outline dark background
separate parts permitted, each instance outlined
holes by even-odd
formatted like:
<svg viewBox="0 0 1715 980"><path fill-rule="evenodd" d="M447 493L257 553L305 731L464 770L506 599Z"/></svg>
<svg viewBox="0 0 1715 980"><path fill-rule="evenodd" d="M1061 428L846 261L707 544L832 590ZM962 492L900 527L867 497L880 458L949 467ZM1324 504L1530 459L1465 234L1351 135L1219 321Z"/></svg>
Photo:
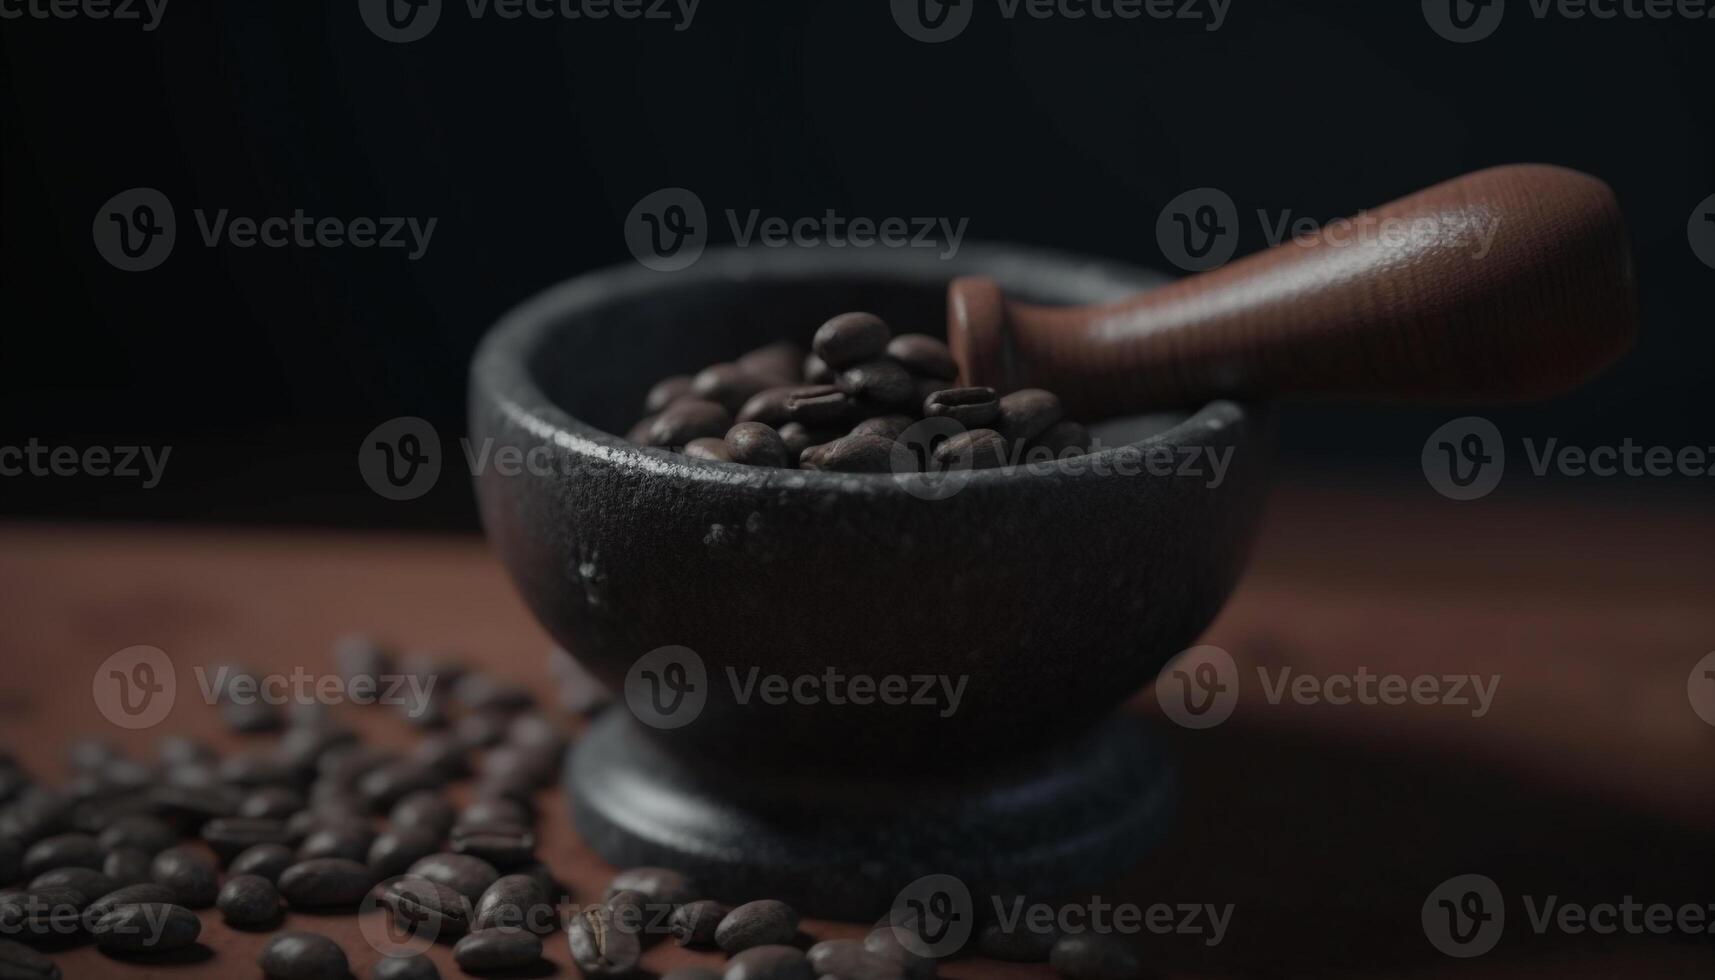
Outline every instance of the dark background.
<svg viewBox="0 0 1715 980"><path fill-rule="evenodd" d="M1430 31L1417 2L1234 0L1221 31L1180 21L1004 20L983 0L961 38L934 46L907 39L881 0L703 1L686 32L659 21L472 20L462 0L450 0L434 33L410 45L385 44L362 25L354 2L173 1L153 33L132 22L0 20L4 65L0 247L0 444L173 445L165 481L151 492L119 479L0 479L6 514L467 527L475 523L466 481L445 478L427 498L395 504L368 492L355 465L360 437L394 415L424 415L451 441L462 429L466 362L481 332L504 309L560 278L630 259L621 224L639 197L674 184L695 190L715 217L728 208L779 216L968 217L968 238L1027 242L1162 266L1153 226L1164 203L1193 186L1224 188L1248 217L1261 208L1328 220L1487 164L1541 160L1586 170L1612 183L1631 222L1646 321L1639 348L1591 387L1551 404L1484 411L1510 435L1678 446L1711 444L1709 284L1715 277L1686 243L1691 211L1715 189L1715 105L1708 86L1715 20L1539 20L1518 0L1493 38L1458 46ZM1288 467L1415 479L1423 440L1448 410L1315 408L1288 412L1281 435ZM399 250L203 248L191 210L228 208L236 215L438 217L428 254L410 263ZM178 210L178 246L160 269L133 274L112 269L92 247L91 220L110 196L137 185L161 189ZM1266 245L1254 217L1245 218L1241 254ZM724 220L712 220L713 245L730 239ZM1649 493L1638 480L1604 492Z"/></svg>

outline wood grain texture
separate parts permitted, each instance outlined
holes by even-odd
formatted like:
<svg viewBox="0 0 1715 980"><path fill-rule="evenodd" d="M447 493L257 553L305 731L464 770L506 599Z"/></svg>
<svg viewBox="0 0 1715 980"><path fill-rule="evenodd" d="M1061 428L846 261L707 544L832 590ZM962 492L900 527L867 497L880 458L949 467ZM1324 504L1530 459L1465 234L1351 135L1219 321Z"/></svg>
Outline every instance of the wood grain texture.
<svg viewBox="0 0 1715 980"><path fill-rule="evenodd" d="M1060 309L1006 301L988 279L959 279L949 289L949 338L968 381L1008 390L1032 385L1056 391L1074 414L1092 418L1155 407L1197 405L1212 397L1329 399L1366 401L1509 402L1557 394L1582 383L1630 347L1638 327L1633 272L1622 216L1609 187L1593 177L1555 166L1517 165L1484 170L1444 183L1216 269L1113 305Z"/></svg>

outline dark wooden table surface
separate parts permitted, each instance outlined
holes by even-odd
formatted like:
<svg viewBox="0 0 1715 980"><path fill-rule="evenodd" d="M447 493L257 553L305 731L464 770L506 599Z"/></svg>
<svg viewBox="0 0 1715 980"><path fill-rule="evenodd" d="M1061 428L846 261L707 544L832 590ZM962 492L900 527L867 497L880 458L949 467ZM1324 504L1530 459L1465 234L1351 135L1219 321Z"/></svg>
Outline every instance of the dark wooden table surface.
<svg viewBox="0 0 1715 980"><path fill-rule="evenodd" d="M1245 679L1233 719L1205 732L1181 729L1162 718L1147 693L1134 704L1182 756L1184 803L1178 826L1156 856L1101 892L1106 901L1230 904L1235 911L1223 943L1174 934L1138 940L1166 976L1665 977L1715 975L1711 937L1535 933L1522 900L1715 904L1715 730L1693 711L1687 684L1693 665L1715 648L1715 517L1704 502L1496 498L1454 505L1419 485L1374 491L1283 489L1249 575L1207 640L1232 652ZM324 669L333 638L359 628L416 648L441 648L543 689L545 639L479 540L321 532L13 525L0 527L0 741L40 775L63 774L63 743L76 734L106 734L141 755L164 732L194 733L231 747L213 708L182 695L164 724L132 734L105 723L91 693L95 665L120 648L146 643L167 651L186 685L193 665L231 662ZM1256 670L1313 674L1473 674L1500 679L1492 709L1479 719L1468 706L1268 704ZM1491 876L1508 896L1506 933L1497 949L1472 961L1449 960L1425 940L1419 909L1438 882L1469 871ZM121 969L89 947L61 954L67 976L248 977L263 935L235 933L204 912L207 959ZM570 831L562 800L544 797L544 858L587 901L612 871ZM288 917L341 939L361 977L376 958L350 917ZM388 714L347 707L344 717L377 741L405 744L410 733ZM955 978L1044 976L1045 969L961 959L942 971ZM652 969L716 957L668 947L646 960ZM576 976L561 936L546 943L556 976ZM862 935L859 925L809 922L814 937ZM461 975L439 948L444 976Z"/></svg>

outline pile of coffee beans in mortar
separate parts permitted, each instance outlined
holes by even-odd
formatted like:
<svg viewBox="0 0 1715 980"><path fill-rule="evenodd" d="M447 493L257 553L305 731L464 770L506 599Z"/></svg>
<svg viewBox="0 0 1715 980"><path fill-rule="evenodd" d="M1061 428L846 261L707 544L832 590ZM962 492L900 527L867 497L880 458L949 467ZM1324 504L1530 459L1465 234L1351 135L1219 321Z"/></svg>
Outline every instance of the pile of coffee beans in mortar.
<svg viewBox="0 0 1715 980"><path fill-rule="evenodd" d="M655 384L645 399L646 416L627 433L632 442L680 451L691 457L765 466L848 472L898 472L902 469L980 469L1065 458L1087 453L1092 439L1083 424L1065 418L1059 398L1043 389L1025 389L1003 394L987 387L960 386L956 363L945 342L924 334L894 334L883 319L865 312L837 315L817 328L809 354L790 342L774 343L692 375L673 376ZM894 453L897 440L922 419L947 419L957 423L923 452Z"/></svg>
<svg viewBox="0 0 1715 980"><path fill-rule="evenodd" d="M473 975L551 976L556 972L543 955L543 938L563 930L576 969L587 978L647 977L640 961L650 947L670 937L678 946L725 956L719 966L678 967L660 980L931 980L938 966L885 918L861 940L810 941L799 932L799 914L785 902L765 899L727 906L674 869L637 867L614 876L599 899L580 904L537 854L537 805L558 778L570 735L528 690L443 657L401 658L362 636L340 641L334 655L348 692L381 692L407 677L414 695L389 702L418 733L409 749L370 744L317 703L280 706L236 694L254 674L235 666L211 670L219 712L245 747L223 756L205 742L175 734L158 739L150 759L134 758L106 739L80 739L66 752L72 779L56 787L36 780L10 755L0 751L0 980L61 980L54 953L93 942L123 976L124 965L176 967L214 954L198 942L207 927L270 933L252 969L221 963L221 975L293 980L342 980L352 975L347 949L316 928L329 915L364 915L393 924L380 939L363 928L368 942L384 955L369 973L370 980L436 980L440 967L406 942L447 944L460 971ZM992 921L975 938L976 952L1013 961L1046 963L1067 980L1122 980L1143 975L1135 951L1113 935L1005 930ZM569 657L556 650L549 659L560 705L578 714L602 710L612 698Z"/></svg>

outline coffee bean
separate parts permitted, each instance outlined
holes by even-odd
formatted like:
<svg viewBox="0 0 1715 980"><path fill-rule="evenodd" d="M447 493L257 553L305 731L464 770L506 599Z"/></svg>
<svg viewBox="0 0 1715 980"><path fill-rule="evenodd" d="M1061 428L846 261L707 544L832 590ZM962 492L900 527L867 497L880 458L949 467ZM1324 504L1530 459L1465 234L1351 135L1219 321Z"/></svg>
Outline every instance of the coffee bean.
<svg viewBox="0 0 1715 980"><path fill-rule="evenodd" d="M284 822L272 819L231 817L211 820L202 829L201 836L222 863L227 863L238 854L255 845L268 843L283 844L289 842L291 838Z"/></svg>
<svg viewBox="0 0 1715 980"><path fill-rule="evenodd" d="M433 769L450 778L457 778L467 775L470 771L467 745L453 733L444 733L419 739L412 748L409 758Z"/></svg>
<svg viewBox="0 0 1715 980"><path fill-rule="evenodd" d="M378 835L368 826L361 823L322 827L305 837L297 849L296 856L299 861L334 857L365 862Z"/></svg>
<svg viewBox="0 0 1715 980"><path fill-rule="evenodd" d="M297 861L291 848L283 844L257 844L238 854L228 865L228 872L235 875L244 874L255 875L274 882L282 872Z"/></svg>
<svg viewBox="0 0 1715 980"><path fill-rule="evenodd" d="M269 980L342 980L350 974L350 964L345 952L332 940L316 934L303 932L286 932L275 936L264 946L258 958L258 965Z"/></svg>
<svg viewBox="0 0 1715 980"><path fill-rule="evenodd" d="M732 462L732 454L726 442L722 439L710 437L703 437L693 440L685 446L684 453L687 457L706 460L726 462Z"/></svg>
<svg viewBox="0 0 1715 980"><path fill-rule="evenodd" d="M647 443L654 446L669 447L682 446L697 437L719 437L732 425L731 412L719 403L694 397L685 397L675 401L658 414L648 433Z"/></svg>
<svg viewBox="0 0 1715 980"><path fill-rule="evenodd" d="M542 862L538 861L522 867L511 873L530 877L536 882L552 905L557 905L560 901L569 900L571 896L569 889L555 877L554 873Z"/></svg>
<svg viewBox="0 0 1715 980"><path fill-rule="evenodd" d="M121 757L122 753L108 740L94 736L86 736L73 739L66 747L65 756L69 767L76 772L91 773L96 771L113 759Z"/></svg>
<svg viewBox="0 0 1715 980"><path fill-rule="evenodd" d="M777 427L789 421L791 416L785 403L793 392L804 386L799 384L773 386L763 390L750 398L740 409L735 419L740 423L758 422Z"/></svg>
<svg viewBox="0 0 1715 980"><path fill-rule="evenodd" d="M216 905L226 923L239 927L253 927L271 923L281 915L281 895L271 881L258 875L244 874L231 877L225 882L217 896Z"/></svg>
<svg viewBox="0 0 1715 980"><path fill-rule="evenodd" d="M356 742L332 748L318 759L317 774L326 784L353 789L363 777L399 760L399 753L380 747Z"/></svg>
<svg viewBox="0 0 1715 980"><path fill-rule="evenodd" d="M806 450L800 457L800 466L805 469L839 472L859 472L878 473L891 471L894 441L879 435L860 434L848 436Z"/></svg>
<svg viewBox="0 0 1715 980"><path fill-rule="evenodd" d="M260 700L247 699L242 701L230 700L221 702L219 708L222 719L230 730L239 734L256 734L276 731L283 727L284 721L283 716L276 706Z"/></svg>
<svg viewBox="0 0 1715 980"><path fill-rule="evenodd" d="M799 923L798 914L788 905L777 900L766 899L751 902L735 907L720 923L715 932L716 945L729 954L760 946L788 944L796 937Z"/></svg>
<svg viewBox="0 0 1715 980"><path fill-rule="evenodd" d="M811 427L838 425L852 415L856 407L851 397L833 384L807 386L795 389L786 397L786 411L791 420Z"/></svg>
<svg viewBox="0 0 1715 980"><path fill-rule="evenodd" d="M406 795L420 790L440 788L448 778L436 768L416 760L401 760L387 764L364 775L357 783L358 793L375 809L390 808Z"/></svg>
<svg viewBox="0 0 1715 980"><path fill-rule="evenodd" d="M0 980L62 980L62 971L52 960L22 944L8 939L0 939Z"/></svg>
<svg viewBox="0 0 1715 980"><path fill-rule="evenodd" d="M117 848L108 852L104 860L101 872L114 883L115 887L120 887L142 883L150 879L152 860L152 854L137 848Z"/></svg>
<svg viewBox="0 0 1715 980"><path fill-rule="evenodd" d="M0 811L0 838L11 838L27 846L47 837L72 830L73 800L65 794L38 786L30 786L21 791L16 799Z"/></svg>
<svg viewBox="0 0 1715 980"><path fill-rule="evenodd" d="M545 753L557 758L567 746L569 740L561 727L544 713L532 710L520 713L511 719L506 729L505 740L509 743L525 750Z"/></svg>
<svg viewBox="0 0 1715 980"><path fill-rule="evenodd" d="M937 965L934 959L919 955L901 942L899 931L887 924L870 931L863 941L864 949L901 965L911 980L930 980L936 975Z"/></svg>
<svg viewBox="0 0 1715 980"><path fill-rule="evenodd" d="M704 369L694 377L692 387L693 396L719 403L730 412L737 412L754 395L776 384L779 379L753 374L734 364L716 364Z"/></svg>
<svg viewBox="0 0 1715 980"><path fill-rule="evenodd" d="M717 901L704 899L683 904L673 911L669 924L669 930L675 941L681 947L707 948L715 945L715 935L718 925L731 911L731 907Z"/></svg>
<svg viewBox="0 0 1715 980"><path fill-rule="evenodd" d="M721 980L721 972L702 966L686 966L677 968L662 976L660 980Z"/></svg>
<svg viewBox="0 0 1715 980"><path fill-rule="evenodd" d="M1070 420L1063 420L1045 430L1032 444L1032 450L1046 449L1054 460L1085 454L1091 445L1091 436L1088 430L1078 422Z"/></svg>
<svg viewBox="0 0 1715 980"><path fill-rule="evenodd" d="M654 385L646 395L644 405L646 413L655 414L661 411L674 401L689 394L692 387L692 378L688 375L676 375L664 379Z"/></svg>
<svg viewBox="0 0 1715 980"><path fill-rule="evenodd" d="M34 876L50 870L66 867L100 868L106 853L94 836L81 833L68 833L48 837L32 845L23 856L22 869L25 876Z"/></svg>
<svg viewBox="0 0 1715 980"><path fill-rule="evenodd" d="M104 951L114 953L164 952L185 948L195 942L201 931L201 922L193 912L179 905L160 903L119 905L96 921L91 931L98 946Z"/></svg>
<svg viewBox="0 0 1715 980"><path fill-rule="evenodd" d="M726 433L725 442L731 461L747 465L778 467L785 467L788 463L786 446L780 434L769 425L759 421L741 421Z"/></svg>
<svg viewBox="0 0 1715 980"><path fill-rule="evenodd" d="M806 959L817 975L835 977L839 980L907 980L907 971L901 963L865 949L861 941L846 939L820 942L811 947L806 954Z"/></svg>
<svg viewBox="0 0 1715 980"><path fill-rule="evenodd" d="M738 367L751 374L788 383L798 381L806 353L802 347L789 341L780 341L757 348L739 357L735 363Z"/></svg>
<svg viewBox="0 0 1715 980"><path fill-rule="evenodd" d="M670 917L675 905L656 901L637 891L628 889L619 891L606 898L603 905L612 911L614 928L637 936L641 945L646 947L668 934Z"/></svg>
<svg viewBox="0 0 1715 980"><path fill-rule="evenodd" d="M1000 405L994 389L986 387L963 387L937 391L926 398L923 407L924 415L933 418L949 418L969 428L985 427L994 422L1000 415Z"/></svg>
<svg viewBox="0 0 1715 980"><path fill-rule="evenodd" d="M266 786L253 791L240 802L237 815L244 818L284 820L304 807L303 795L296 790L285 786Z"/></svg>
<svg viewBox="0 0 1715 980"><path fill-rule="evenodd" d="M1062 419L1065 413L1058 398L1053 393L1037 388L1029 388L1012 392L999 398L999 420L995 427L1007 440L1018 443L1027 443L1037 438Z"/></svg>
<svg viewBox="0 0 1715 980"><path fill-rule="evenodd" d="M912 407L915 400L916 380L906 368L891 359L878 358L847 368L842 372L838 383L841 390L867 404L895 407Z"/></svg>
<svg viewBox="0 0 1715 980"><path fill-rule="evenodd" d="M1007 441L993 429L975 429L954 434L935 448L934 459L944 469L985 469L1003 466L1007 463Z"/></svg>
<svg viewBox="0 0 1715 980"><path fill-rule="evenodd" d="M529 825L533 822L529 809L520 801L505 796L475 800L458 812L457 825L473 826L491 824Z"/></svg>
<svg viewBox="0 0 1715 980"><path fill-rule="evenodd" d="M796 465L797 461L805 450L823 441L802 423L790 422L779 427L778 432L785 448L788 465Z"/></svg>
<svg viewBox="0 0 1715 980"><path fill-rule="evenodd" d="M394 806L387 819L392 828L402 830L417 830L442 838L454 823L454 811L451 804L436 790L421 790L406 795Z"/></svg>
<svg viewBox="0 0 1715 980"><path fill-rule="evenodd" d="M539 961L542 954L542 942L538 936L526 930L510 927L496 927L472 933L457 941L453 953L455 961L465 972L476 973L521 969Z"/></svg>
<svg viewBox="0 0 1715 980"><path fill-rule="evenodd" d="M157 740L155 751L157 760L165 767L212 762L217 759L217 754L205 743L192 737L180 735L167 735Z"/></svg>
<svg viewBox="0 0 1715 980"><path fill-rule="evenodd" d="M622 927L617 923L614 909L605 903L584 910L574 918L567 932L569 949L573 960L586 977L595 978L629 977L636 970L641 954L641 942L636 932Z"/></svg>
<svg viewBox="0 0 1715 980"><path fill-rule="evenodd" d="M816 980L817 974L807 960L803 952L791 946L772 944L749 948L729 960L722 980Z"/></svg>
<svg viewBox="0 0 1715 980"><path fill-rule="evenodd" d="M391 912L396 922L413 936L431 941L456 938L469 931L471 923L470 904L467 898L451 888L429 879L409 876L390 881L379 895L379 904Z"/></svg>
<svg viewBox="0 0 1715 980"><path fill-rule="evenodd" d="M806 357L801 374L804 383L813 385L832 383L836 377L836 372L818 355L811 353Z"/></svg>
<svg viewBox="0 0 1715 980"><path fill-rule="evenodd" d="M978 934L977 949L985 956L1005 961L1032 963L1047 961L1051 950L1060 935L1056 928L1034 929L1020 919L1009 932L998 922L987 923Z"/></svg>
<svg viewBox="0 0 1715 980"><path fill-rule="evenodd" d="M838 370L881 356L891 338L891 331L881 319L873 314L861 312L839 314L822 324L815 333L812 344L814 352L831 368Z"/></svg>
<svg viewBox="0 0 1715 980"><path fill-rule="evenodd" d="M495 712L476 712L464 716L456 723L455 735L469 752L489 748L501 743L504 739L509 719L506 714Z"/></svg>
<svg viewBox="0 0 1715 980"><path fill-rule="evenodd" d="M170 888L151 882L117 888L99 897L87 905L83 911L83 917L86 925L93 926L94 922L115 908L123 905L142 904L177 904L175 894Z"/></svg>
<svg viewBox="0 0 1715 980"><path fill-rule="evenodd" d="M223 782L242 789L254 789L259 787L275 785L289 785L301 778L292 766L282 760L273 751L255 750L228 757L219 764L219 775Z"/></svg>
<svg viewBox="0 0 1715 980"><path fill-rule="evenodd" d="M602 893L602 901L611 902L623 892L637 892L645 901L660 905L682 905L696 900L700 890L690 878L670 868L644 867L626 868L608 880L607 887Z"/></svg>
<svg viewBox="0 0 1715 980"><path fill-rule="evenodd" d="M198 787L178 785L156 786L151 792L151 801L156 813L193 830L211 819L234 816L242 797L238 791L217 784Z"/></svg>
<svg viewBox="0 0 1715 980"><path fill-rule="evenodd" d="M518 824L498 823L455 826L450 839L450 850L456 853L478 857L501 869L513 868L533 861L537 842L535 835L529 828Z"/></svg>
<svg viewBox="0 0 1715 980"><path fill-rule="evenodd" d="M558 775L561 756L557 752L510 744L506 744L487 753L481 761L479 792L488 797L503 796L527 802L538 789L551 785Z"/></svg>
<svg viewBox="0 0 1715 980"><path fill-rule="evenodd" d="M913 419L908 415L878 415L873 418L865 419L852 427L851 434L855 436L877 436L896 441L911 427Z"/></svg>
<svg viewBox="0 0 1715 980"><path fill-rule="evenodd" d="M484 892L499 879L500 873L489 862L473 856L453 853L439 853L419 860L408 869L407 875L424 878L449 887L473 902L478 901Z"/></svg>
<svg viewBox="0 0 1715 980"><path fill-rule="evenodd" d="M376 884L374 873L363 863L345 858L317 858L295 864L282 871L277 880L278 890L288 903L295 908L344 908L357 906Z"/></svg>
<svg viewBox="0 0 1715 980"><path fill-rule="evenodd" d="M59 941L75 936L85 928L80 914L90 901L86 894L69 887L55 886L11 893L0 901L0 934L17 936L26 941Z"/></svg>
<svg viewBox="0 0 1715 980"><path fill-rule="evenodd" d="M218 875L214 864L189 845L179 845L161 852L155 856L151 869L152 880L171 889L177 897L178 903L192 909L208 908L214 902L218 889Z"/></svg>
<svg viewBox="0 0 1715 980"><path fill-rule="evenodd" d="M1053 945L1049 958L1050 965L1057 976L1070 980L1133 980L1142 976L1142 966L1140 958L1127 942L1114 935L1098 933L1078 933L1063 936Z"/></svg>
<svg viewBox="0 0 1715 980"><path fill-rule="evenodd" d="M480 930L504 926L528 929L538 933L547 933L557 928L556 912L540 882L535 878L525 874L514 874L501 877L485 891L476 907L474 928Z"/></svg>
<svg viewBox="0 0 1715 980"><path fill-rule="evenodd" d="M117 889L120 885L102 871L88 868L69 867L55 869L45 872L31 879L28 886L30 890L69 888L77 891L89 898L97 897Z"/></svg>
<svg viewBox="0 0 1715 980"><path fill-rule="evenodd" d="M402 827L384 832L376 837L365 858L366 862L379 878L385 879L403 874L416 862L440 850L442 835L423 828Z"/></svg>
<svg viewBox="0 0 1715 980"><path fill-rule="evenodd" d="M899 362L913 374L925 377L950 381L958 376L958 367L946 343L937 338L922 334L903 334L893 338L885 348L886 355Z"/></svg>
<svg viewBox="0 0 1715 980"><path fill-rule="evenodd" d="M379 960L372 969L371 980L440 980L440 973L432 960L421 954L405 956L386 956Z"/></svg>

